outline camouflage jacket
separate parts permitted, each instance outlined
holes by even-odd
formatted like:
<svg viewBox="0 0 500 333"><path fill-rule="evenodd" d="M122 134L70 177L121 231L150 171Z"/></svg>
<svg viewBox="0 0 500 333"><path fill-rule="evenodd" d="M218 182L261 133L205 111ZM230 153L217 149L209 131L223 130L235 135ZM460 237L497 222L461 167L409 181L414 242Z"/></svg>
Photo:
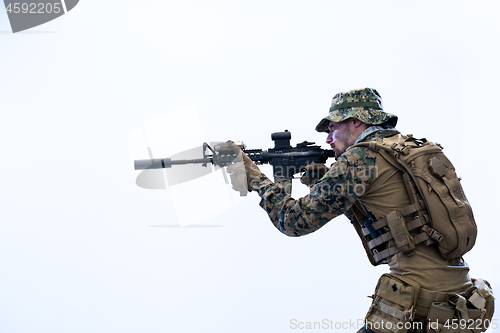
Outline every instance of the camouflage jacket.
<svg viewBox="0 0 500 333"><path fill-rule="evenodd" d="M260 205L268 214L275 227L281 232L289 236L300 236L308 234L317 230L336 217L343 214L352 219L351 207L355 201L362 197L377 178L376 161L377 153L363 147L355 147L341 155L336 162L332 164L327 174L312 186L309 194L299 199L295 199L285 193L283 186L272 182L261 172L251 183L252 189L256 191L262 199ZM368 135L363 141L381 141L385 137L391 136L400 133L395 130L381 130Z"/></svg>

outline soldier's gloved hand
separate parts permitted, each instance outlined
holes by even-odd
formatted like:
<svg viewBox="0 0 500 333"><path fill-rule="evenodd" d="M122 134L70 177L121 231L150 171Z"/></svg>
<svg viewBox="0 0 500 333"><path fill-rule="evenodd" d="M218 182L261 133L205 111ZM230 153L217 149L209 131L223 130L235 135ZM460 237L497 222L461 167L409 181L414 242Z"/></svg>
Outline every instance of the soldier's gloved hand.
<svg viewBox="0 0 500 333"><path fill-rule="evenodd" d="M249 191L247 183L247 172L245 169L243 160L227 167L226 172L230 174L230 177L233 190L240 192L240 196L246 196L248 191Z"/></svg>
<svg viewBox="0 0 500 333"><path fill-rule="evenodd" d="M234 190L239 191L241 196L246 196L248 191L252 191L250 184L250 182L254 176L258 175L260 171L256 164L237 146L235 146L234 151L237 155L237 157L234 164L228 166L226 172L230 174L231 183Z"/></svg>
<svg viewBox="0 0 500 333"><path fill-rule="evenodd" d="M309 187L312 187L314 183L318 181L320 179L327 173L329 169L323 164L319 163L312 163L314 164L310 164L305 167L305 171L301 178L300 179L301 182Z"/></svg>

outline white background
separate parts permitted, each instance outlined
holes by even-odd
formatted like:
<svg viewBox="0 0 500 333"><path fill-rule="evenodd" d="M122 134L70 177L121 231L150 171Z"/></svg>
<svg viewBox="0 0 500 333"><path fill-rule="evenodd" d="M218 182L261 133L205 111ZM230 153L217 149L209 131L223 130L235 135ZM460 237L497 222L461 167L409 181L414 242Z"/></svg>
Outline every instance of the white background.
<svg viewBox="0 0 500 333"><path fill-rule="evenodd" d="M292 144L306 140L324 144L325 136L314 131L314 126L326 114L334 93L367 86L376 88L382 95L386 111L399 115L399 130L441 143L456 167L480 228L476 247L464 257L471 267L471 276L486 278L500 291L498 174L499 48L500 8L497 1L154 1L82 1L65 16L23 33L11 34L6 12L0 10L0 138L1 142L0 225L0 332L121 332L294 332L289 321L313 322L325 319L343 323L363 318L379 275L388 268L371 267L351 226L342 216L312 235L290 239L274 229L253 193L238 206L203 222L207 228L171 228L154 226L179 224L170 190L145 190L136 186L129 149L129 137L134 129L151 119L181 108L196 106L205 140L242 140L251 148L272 148L270 133L289 129L292 133ZM175 124L179 142L197 136L188 123ZM205 189L206 198L217 205L209 188Z"/></svg>

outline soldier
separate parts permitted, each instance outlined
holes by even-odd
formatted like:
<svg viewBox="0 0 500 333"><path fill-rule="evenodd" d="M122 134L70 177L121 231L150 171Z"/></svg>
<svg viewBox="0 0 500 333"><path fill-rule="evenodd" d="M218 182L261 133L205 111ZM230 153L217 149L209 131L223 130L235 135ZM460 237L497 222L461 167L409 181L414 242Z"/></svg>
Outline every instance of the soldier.
<svg viewBox="0 0 500 333"><path fill-rule="evenodd" d="M306 235L317 230L339 215L344 214L351 220L361 238L372 265L388 264L391 272L380 279L374 295L374 301L366 319L366 326L358 332L411 332L416 326L399 329L399 325L420 321L428 324L434 316L428 316L432 303L441 304L437 316L441 319L439 327L427 327L427 331L443 329L443 313L452 313L450 319L458 313L460 319L469 318L467 310L462 303L463 295L468 297L476 290L469 276L469 267L461 257L446 259L440 252L437 240L442 241L425 224L428 218L425 206L417 206L419 197L412 197L406 173L394 160L373 149L375 143L382 143L388 140L402 140L400 133L395 128L398 117L383 111L381 96L375 89L365 88L337 94L333 98L329 114L316 125L316 131L328 133L326 141L334 151L336 161L330 168L316 163L306 167L308 172L301 178L302 182L310 187L310 194L295 200L285 191L282 184L275 184L260 171L256 164L243 154L247 183L242 185L255 192L262 198L260 205L268 214L273 224L280 232L293 237ZM391 229L390 212L398 212L399 216L404 215L403 229ZM227 168L232 175L241 174L242 164ZM480 318L484 320L485 304L479 300L480 314ZM235 189L242 186L235 177L231 177ZM376 221L386 221L384 226L372 227ZM315 178L308 176L312 170L317 174ZM467 245L472 248L475 238L474 233L471 243ZM421 223L416 227L414 221L420 218ZM415 225L410 229L409 219ZM362 145L372 141L372 146ZM468 203L464 197L462 202ZM490 309L488 315L493 315Z"/></svg>

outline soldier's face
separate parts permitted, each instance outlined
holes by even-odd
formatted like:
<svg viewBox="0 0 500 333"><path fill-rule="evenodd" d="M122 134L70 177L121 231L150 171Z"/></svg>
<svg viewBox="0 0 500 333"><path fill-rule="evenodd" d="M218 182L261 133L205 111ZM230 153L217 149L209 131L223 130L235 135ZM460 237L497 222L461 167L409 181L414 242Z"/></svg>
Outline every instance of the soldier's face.
<svg viewBox="0 0 500 333"><path fill-rule="evenodd" d="M348 147L354 144L356 139L354 136L353 130L351 127L352 122L349 122L349 119L338 123L334 122L330 122L328 127L329 131L326 141L327 144L329 144L335 153L335 157L336 159L345 152Z"/></svg>

